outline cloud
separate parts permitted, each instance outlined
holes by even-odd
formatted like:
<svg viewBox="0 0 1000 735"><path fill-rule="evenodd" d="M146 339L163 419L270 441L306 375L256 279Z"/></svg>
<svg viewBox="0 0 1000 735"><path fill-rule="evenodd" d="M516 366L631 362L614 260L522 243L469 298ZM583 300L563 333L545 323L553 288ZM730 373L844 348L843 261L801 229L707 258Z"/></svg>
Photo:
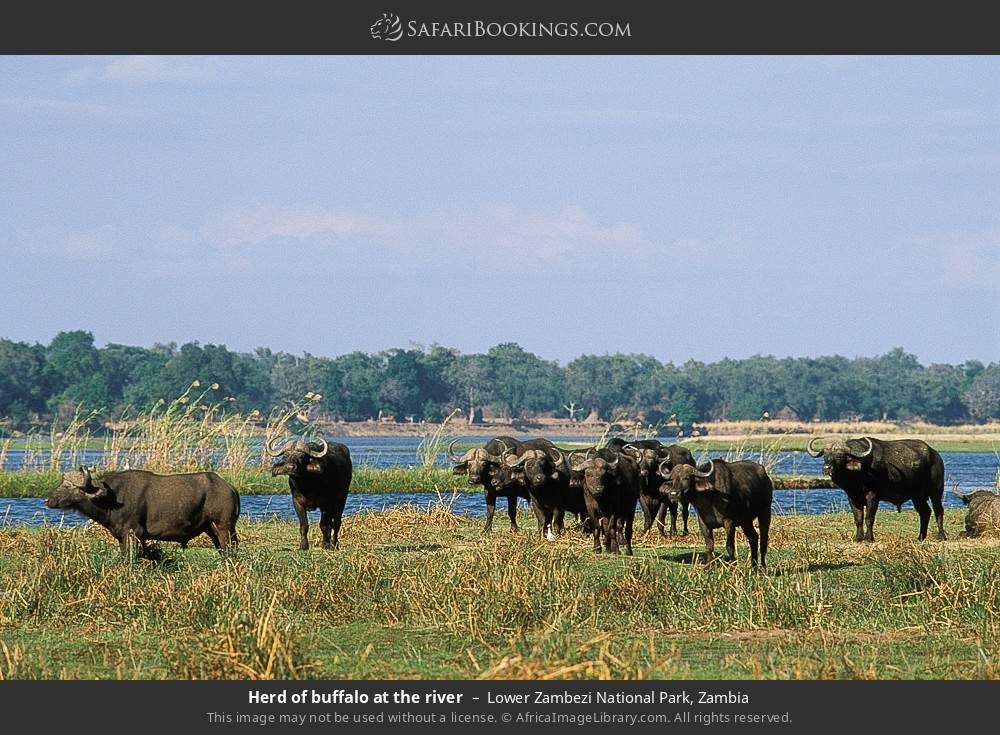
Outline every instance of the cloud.
<svg viewBox="0 0 1000 735"><path fill-rule="evenodd" d="M432 257L484 261L501 268L518 268L517 261L526 258L549 262L578 260L612 248L623 255L648 250L651 244L638 224L623 222L602 223L579 206L571 205L550 209L528 209L508 204L493 204L470 209L449 210L413 217L387 218L351 210L261 205L227 210L212 218L200 228L199 233L205 244L220 250L234 251L272 244L293 242L311 245L316 252L353 250L359 244L398 256Z"/></svg>
<svg viewBox="0 0 1000 735"><path fill-rule="evenodd" d="M354 265L368 271L422 268L442 262L458 263L505 273L530 271L532 264L547 269L603 268L629 265L632 257L672 251L682 253L703 248L700 240L675 240L661 246L653 243L637 223L601 221L576 204L550 208L526 208L508 204L494 204L466 209L455 209L408 217L384 217L344 208L260 205L227 209L207 218L201 226L189 227L169 222L144 228L105 226L73 233L43 229L20 233L19 244L31 253L80 260L114 255L119 261L163 269L197 263L238 273L283 262L278 253L302 251L318 262L336 262L339 267Z"/></svg>
<svg viewBox="0 0 1000 735"><path fill-rule="evenodd" d="M938 282L946 287L966 289L970 288L995 290L1000 289L1000 227L978 232L961 232L937 234L923 238L918 243L928 255L928 263Z"/></svg>
<svg viewBox="0 0 1000 735"><path fill-rule="evenodd" d="M227 210L212 218L199 229L206 244L227 249L258 245L273 240L305 241L317 239L343 240L360 237L384 237L387 229L376 221L350 211L300 207L278 207L263 205Z"/></svg>
<svg viewBox="0 0 1000 735"><path fill-rule="evenodd" d="M114 58L99 72L102 78L109 81L120 81L140 84L165 82L182 83L205 83L217 81L224 76L222 62L216 57L178 57L156 56L123 56Z"/></svg>

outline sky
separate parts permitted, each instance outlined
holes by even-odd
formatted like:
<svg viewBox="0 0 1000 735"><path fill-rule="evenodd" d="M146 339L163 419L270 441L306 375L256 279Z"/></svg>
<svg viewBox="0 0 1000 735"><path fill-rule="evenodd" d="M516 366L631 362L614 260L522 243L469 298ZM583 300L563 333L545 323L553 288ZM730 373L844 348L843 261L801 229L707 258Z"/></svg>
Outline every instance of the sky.
<svg viewBox="0 0 1000 735"><path fill-rule="evenodd" d="M99 343L201 342L325 355L439 343L473 353L508 340L563 364L580 354L643 353L676 363L763 354L783 356L876 355L901 345L925 362L1000 361L1000 57L387 57L1 57L0 67L0 261L7 272L0 288L0 338L47 342L60 330L90 329Z"/></svg>

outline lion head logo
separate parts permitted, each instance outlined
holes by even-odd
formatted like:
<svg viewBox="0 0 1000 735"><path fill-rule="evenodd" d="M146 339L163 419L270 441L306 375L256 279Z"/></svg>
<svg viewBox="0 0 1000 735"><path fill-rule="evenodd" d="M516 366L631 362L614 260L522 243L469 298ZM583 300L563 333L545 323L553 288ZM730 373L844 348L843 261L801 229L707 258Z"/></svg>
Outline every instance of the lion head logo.
<svg viewBox="0 0 1000 735"><path fill-rule="evenodd" d="M372 38L376 40L393 41L399 40L403 34L402 24L398 15L391 13L384 13L380 19L370 26L370 31Z"/></svg>

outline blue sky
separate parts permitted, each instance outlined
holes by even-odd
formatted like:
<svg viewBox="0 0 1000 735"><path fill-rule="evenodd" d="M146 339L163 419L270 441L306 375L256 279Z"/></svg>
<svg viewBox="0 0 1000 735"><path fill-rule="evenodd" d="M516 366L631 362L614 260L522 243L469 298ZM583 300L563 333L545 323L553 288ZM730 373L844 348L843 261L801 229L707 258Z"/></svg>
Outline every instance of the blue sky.
<svg viewBox="0 0 1000 735"><path fill-rule="evenodd" d="M61 329L90 328L99 342L209 341L248 350L258 346L323 355L436 342L473 352L507 340L562 362L582 353L641 352L677 362L752 355L876 354L901 345L927 361L1000 360L1000 58L756 57L220 57L0 57L0 251L7 273L0 298L3 337L46 342Z"/></svg>

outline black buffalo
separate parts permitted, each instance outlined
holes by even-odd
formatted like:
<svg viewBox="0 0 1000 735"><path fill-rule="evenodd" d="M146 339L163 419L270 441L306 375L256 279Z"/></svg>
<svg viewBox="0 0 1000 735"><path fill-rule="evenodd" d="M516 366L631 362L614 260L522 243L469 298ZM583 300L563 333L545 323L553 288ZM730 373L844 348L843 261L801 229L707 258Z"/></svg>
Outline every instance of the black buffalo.
<svg viewBox="0 0 1000 735"><path fill-rule="evenodd" d="M521 484L527 491L532 509L536 517L539 535L545 535L550 541L563 530L565 511L581 515L585 513L582 491L582 487L570 485L570 473L566 464L565 455L548 440L537 439L522 443L520 447L505 453L503 463L507 473L503 481L510 484Z"/></svg>
<svg viewBox="0 0 1000 735"><path fill-rule="evenodd" d="M711 460L706 470L684 464L674 466L668 475L664 477L664 488L674 502L686 500L694 504L706 546L706 564L712 560L714 549L714 529L722 527L726 532L727 561L735 561L735 533L738 526L749 542L752 563L756 566L758 559L758 539L761 565L766 567L773 488L772 482L763 466L751 461L728 462L718 459ZM759 528L759 536L753 525L755 519Z"/></svg>
<svg viewBox="0 0 1000 735"><path fill-rule="evenodd" d="M468 475L469 484L481 484L484 489L486 504L486 523L482 533L489 533L492 528L498 497L507 497L508 511L512 531L517 531L517 506L519 497L529 498L526 485L518 479L512 477L510 472L504 465L503 455L508 452L519 452L524 443L509 436L500 436L489 441L482 447L476 447L459 456L454 453L454 444L459 440L454 440L449 444L447 452L449 457L455 464L453 473Z"/></svg>
<svg viewBox="0 0 1000 735"><path fill-rule="evenodd" d="M235 527L240 510L240 500L237 491L214 472L161 475L141 470L110 472L94 479L89 469L81 467L76 471L64 474L61 483L45 500L49 508L77 511L106 528L119 543L123 553L127 552L129 543L138 542L144 555L146 541L175 541L186 547L188 541L205 532L218 550L224 551L238 544Z"/></svg>
<svg viewBox="0 0 1000 735"><path fill-rule="evenodd" d="M632 538L636 504L641 491L641 479L637 462L630 456L606 447L596 450L589 450L581 457L577 452L570 455L569 460L574 471L582 472L584 501L590 523L593 527L594 550L600 553L602 532L604 537L604 550L610 553L617 553L623 544L627 555L632 555Z"/></svg>
<svg viewBox="0 0 1000 735"><path fill-rule="evenodd" d="M608 447L631 455L636 461L639 467L642 490L639 501L644 517L644 531L649 531L655 520L660 536L666 535L665 517L669 510L671 517L669 535L674 536L677 532L678 509L680 505L683 521L683 534L688 535L689 504L687 501L673 502L661 490L662 478L657 468L666 467L669 471L674 465L683 464L696 465L690 450L679 445L664 445L654 439L628 441L616 437L608 443Z"/></svg>
<svg viewBox="0 0 1000 735"><path fill-rule="evenodd" d="M277 441L269 442L265 450L276 459L272 469L272 476L287 475L294 506L300 525L300 549L305 550L309 548L308 533L308 512L319 509L321 513L320 525L322 536L322 547L326 549L337 548L344 509L351 484L353 468L348 446L338 443L328 443L324 438L314 442L291 440L278 449Z"/></svg>
<svg viewBox="0 0 1000 735"><path fill-rule="evenodd" d="M864 437L860 439L840 440L829 443L820 450L813 449L817 438L810 440L808 450L811 456L824 458L823 472L847 493L854 516L856 528L855 542L874 541L873 529L879 502L884 501L897 505L897 511L903 503L911 500L920 518L919 540L925 540L931 512L928 501L932 504L938 528L938 538L944 541L946 537L943 527L944 464L939 453L921 440L904 440L886 441Z"/></svg>

